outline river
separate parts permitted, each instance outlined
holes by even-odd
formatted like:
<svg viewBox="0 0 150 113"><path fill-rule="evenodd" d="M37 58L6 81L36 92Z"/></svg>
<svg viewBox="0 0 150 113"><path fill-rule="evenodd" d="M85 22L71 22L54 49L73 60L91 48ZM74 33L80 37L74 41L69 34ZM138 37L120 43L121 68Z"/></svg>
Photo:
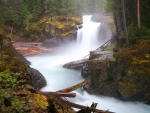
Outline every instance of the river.
<svg viewBox="0 0 150 113"><path fill-rule="evenodd" d="M83 16L83 28L79 30L78 31L77 38L77 42L71 42L64 45L63 45L61 50L52 53L48 53L40 55L35 55L26 57L31 63L31 67L32 67L38 70L43 74L46 79L47 83L47 86L42 89L42 91L57 91L64 88L74 85L84 80L84 79L81 75L81 71L79 70L66 69L62 67L64 64L69 62L81 59L88 54L89 54L89 51L97 49L98 47L107 41L111 37L111 33L110 29L106 30L105 34L102 35L98 33L102 26L101 23L97 23L90 21L91 15L86 15L88 16ZM98 104L97 108L100 109L105 110L109 110L118 113L150 113L150 106L143 104L139 102L124 102L113 98L107 97L100 95L97 96L88 94L88 93L81 88L75 91L73 91L77 94L76 98L72 99L68 99L68 100L82 105L89 106L93 103L91 102L97 102Z"/></svg>

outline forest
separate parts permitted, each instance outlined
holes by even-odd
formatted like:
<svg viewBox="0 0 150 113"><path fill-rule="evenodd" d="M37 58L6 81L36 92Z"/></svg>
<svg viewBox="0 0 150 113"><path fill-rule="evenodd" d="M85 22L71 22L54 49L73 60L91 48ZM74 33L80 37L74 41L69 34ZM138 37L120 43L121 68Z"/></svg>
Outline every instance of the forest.
<svg viewBox="0 0 150 113"><path fill-rule="evenodd" d="M149 105L150 103L150 26L150 0L0 0L0 93L0 113L76 113L71 106L81 109L77 113L89 113L93 112L98 113L111 113L114 111L96 109L97 103L92 102L90 107L84 106L69 102L60 98L60 95L75 95L69 91L45 92L45 93L38 91L47 84L45 79L39 71L30 67L30 62L25 59L25 56L17 52L12 44L13 41L36 42L44 43L53 40L64 42L65 37L74 37L70 40L76 40L76 26L82 26L82 15L99 15L96 17L106 16L113 17L113 29L112 34L118 41L111 48L113 59L107 59L103 61L96 60L100 55L90 52L89 60L87 60L88 65L82 66L82 75L86 80L79 86L82 87L89 82L92 82L86 90L88 93L114 97L126 101L139 101ZM75 90L79 85L76 85L73 90ZM90 81L88 78L89 74L91 77ZM106 47L107 50L110 47ZM58 42L57 46L59 46Z"/></svg>
<svg viewBox="0 0 150 113"><path fill-rule="evenodd" d="M22 29L28 25L30 23L38 21L42 16L47 15L52 16L50 17L59 16L80 16L84 13L86 14L91 13L100 12L101 8L98 6L101 5L101 1L103 2L106 0L96 0L92 1L88 0L82 0L82 5L80 0L40 0L1 0L0 3L0 7L1 5L0 11L1 15L0 20L1 29L3 29L3 27L8 25L17 29Z"/></svg>
<svg viewBox="0 0 150 113"><path fill-rule="evenodd" d="M1 0L0 3L0 31L3 32L8 30L9 29L21 30L23 32L28 32L29 28L29 26L33 23L37 22L44 16L48 16L54 19L51 20L54 21L58 18L56 17L61 16L67 17L76 16L80 16L84 14L101 14L111 12L114 17L115 22L117 31L118 36L121 38L127 35L124 31L124 27L126 26L126 33L128 30L129 40L134 42L134 39L145 38L149 38L149 25L150 27L149 20L149 13L148 15L149 7L149 1L147 0L141 1L143 0L131 0L133 1L127 0L82 0L82 5L80 0L27 0ZM34 27L33 25L33 31L38 31L39 27L35 25Z"/></svg>

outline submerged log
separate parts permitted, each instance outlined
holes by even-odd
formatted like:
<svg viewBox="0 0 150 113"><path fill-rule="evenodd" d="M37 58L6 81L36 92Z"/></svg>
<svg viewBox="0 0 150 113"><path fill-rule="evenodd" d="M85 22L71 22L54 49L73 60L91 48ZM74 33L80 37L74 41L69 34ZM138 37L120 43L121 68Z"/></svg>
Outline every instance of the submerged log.
<svg viewBox="0 0 150 113"><path fill-rule="evenodd" d="M86 79L86 80L73 86L67 88L57 91L58 92L70 92L77 89L82 87L88 83L91 82L91 79Z"/></svg>
<svg viewBox="0 0 150 113"><path fill-rule="evenodd" d="M93 112L98 113L115 113L108 110L102 110L96 109L92 107L85 106L77 104L67 101L64 101L67 103L72 107L76 108L89 112L89 113L93 111Z"/></svg>
<svg viewBox="0 0 150 113"><path fill-rule="evenodd" d="M76 93L71 93L57 92L37 92L46 96L47 95L56 95L60 97L74 97L72 98L76 97Z"/></svg>

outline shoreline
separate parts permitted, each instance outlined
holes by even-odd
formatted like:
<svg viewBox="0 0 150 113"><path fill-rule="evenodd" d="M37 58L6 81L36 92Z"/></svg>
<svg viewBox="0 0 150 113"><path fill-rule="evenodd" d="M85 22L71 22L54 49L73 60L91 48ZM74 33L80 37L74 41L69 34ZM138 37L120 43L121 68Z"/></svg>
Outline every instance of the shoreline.
<svg viewBox="0 0 150 113"><path fill-rule="evenodd" d="M46 47L44 47L42 42L37 42L39 43L35 42L14 42L13 40L12 44L14 47L16 51L17 51L24 56L24 57L33 55L37 55L50 52L53 52L57 50L57 47L50 48Z"/></svg>

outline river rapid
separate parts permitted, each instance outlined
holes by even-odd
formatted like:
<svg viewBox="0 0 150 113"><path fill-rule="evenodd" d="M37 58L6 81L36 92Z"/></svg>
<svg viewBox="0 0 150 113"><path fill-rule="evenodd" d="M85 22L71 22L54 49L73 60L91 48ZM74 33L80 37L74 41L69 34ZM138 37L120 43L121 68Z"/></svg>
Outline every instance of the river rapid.
<svg viewBox="0 0 150 113"><path fill-rule="evenodd" d="M31 63L31 67L32 67L40 71L44 76L47 82L47 86L40 90L45 91L57 91L68 87L76 84L83 81L84 79L81 75L81 70L78 70L66 69L62 67L65 64L71 61L79 60L81 59L88 54L89 54L89 51L97 49L98 47L107 41L111 37L111 33L110 29L106 30L105 35L103 35L99 34L99 30L102 26L101 23L97 23L90 21L91 16L89 15L85 15L87 16L83 16L83 28L79 30L78 31L77 37L77 41L68 43L62 46L60 50L52 53L48 53L40 55L35 55L26 57ZM76 97L68 100L85 106L90 106L93 102L97 102L98 104L97 108L103 110L109 110L116 113L150 113L150 106L143 104L139 102L125 102L101 95L91 95L89 94L81 88L75 91L72 91L76 93Z"/></svg>

